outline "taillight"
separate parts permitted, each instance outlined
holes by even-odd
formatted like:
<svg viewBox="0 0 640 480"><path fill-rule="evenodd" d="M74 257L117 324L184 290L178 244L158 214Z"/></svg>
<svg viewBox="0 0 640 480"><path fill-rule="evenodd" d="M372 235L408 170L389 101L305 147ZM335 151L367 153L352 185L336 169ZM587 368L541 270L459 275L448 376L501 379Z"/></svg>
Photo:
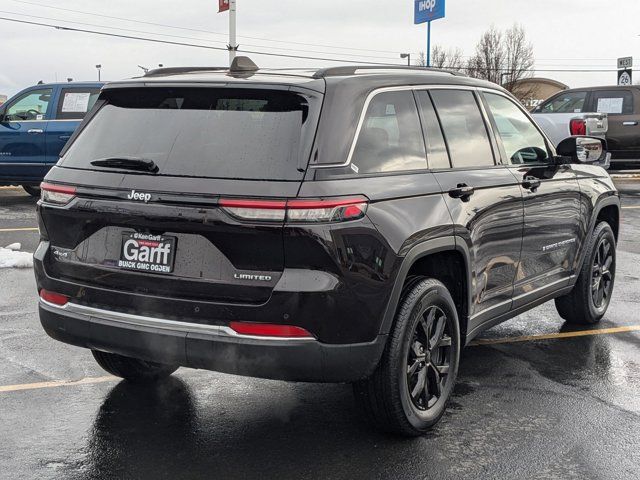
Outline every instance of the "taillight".
<svg viewBox="0 0 640 480"><path fill-rule="evenodd" d="M40 292L40 298L45 301L54 305L63 306L67 304L70 298L61 294L42 289Z"/></svg>
<svg viewBox="0 0 640 480"><path fill-rule="evenodd" d="M570 122L570 134L573 136L583 136L587 134L586 127L586 121L582 119L571 119Z"/></svg>
<svg viewBox="0 0 640 480"><path fill-rule="evenodd" d="M240 335L256 336L263 337L292 338L296 338L300 339L305 338L314 338L308 331L300 327L294 326L271 324L250 323L240 322L230 322L230 328Z"/></svg>
<svg viewBox="0 0 640 480"><path fill-rule="evenodd" d="M76 196L76 188L70 186L58 185L42 182L40 186L41 188L41 198L43 202L59 205L66 205Z"/></svg>
<svg viewBox="0 0 640 480"><path fill-rule="evenodd" d="M219 204L222 209L234 217L241 220L268 221L298 223L341 222L360 219L366 214L368 199L362 195L357 197L318 199L298 199L285 201L271 200L220 199Z"/></svg>

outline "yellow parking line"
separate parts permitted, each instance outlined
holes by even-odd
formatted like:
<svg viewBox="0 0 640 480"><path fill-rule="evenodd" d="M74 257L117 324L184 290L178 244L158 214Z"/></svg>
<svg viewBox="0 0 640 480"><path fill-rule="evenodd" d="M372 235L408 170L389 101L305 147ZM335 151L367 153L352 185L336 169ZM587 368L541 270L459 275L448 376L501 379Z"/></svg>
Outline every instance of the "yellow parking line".
<svg viewBox="0 0 640 480"><path fill-rule="evenodd" d="M640 209L640 206L622 206L624 207L620 207L623 209Z"/></svg>
<svg viewBox="0 0 640 480"><path fill-rule="evenodd" d="M119 380L118 378L111 376L107 376L103 377L90 377L75 381L55 381L24 384L0 386L0 393L30 390L62 387L84 385L98 384L100 383L111 382Z"/></svg>
<svg viewBox="0 0 640 480"><path fill-rule="evenodd" d="M534 341L570 338L589 336L614 334L640 331L640 325L635 325L633 326L627 326L603 329L570 332L566 332L550 334L494 339L481 339L471 342L471 346L493 345Z"/></svg>
<svg viewBox="0 0 640 480"><path fill-rule="evenodd" d="M36 231L40 230L36 227L25 227L23 228L12 228L0 229L0 233L14 232L31 231Z"/></svg>

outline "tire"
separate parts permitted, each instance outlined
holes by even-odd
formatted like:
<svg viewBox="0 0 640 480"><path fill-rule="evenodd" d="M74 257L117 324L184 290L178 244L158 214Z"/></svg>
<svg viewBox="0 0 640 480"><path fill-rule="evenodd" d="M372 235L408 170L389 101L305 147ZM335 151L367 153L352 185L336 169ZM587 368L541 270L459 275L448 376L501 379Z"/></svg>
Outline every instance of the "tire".
<svg viewBox="0 0 640 480"><path fill-rule="evenodd" d="M555 299L556 308L561 317L570 323L591 325L599 322L605 314L610 303L615 281L616 257L616 242L614 234L609 224L602 222L597 225L589 239L586 255L576 284L569 294Z"/></svg>
<svg viewBox="0 0 640 480"><path fill-rule="evenodd" d="M27 193L31 196L37 198L39 198L41 194L41 188L37 186L23 185L22 187L26 193Z"/></svg>
<svg viewBox="0 0 640 480"><path fill-rule="evenodd" d="M356 399L370 422L382 431L411 437L420 436L436 425L444 413L457 376L461 348L458 315L451 295L442 283L433 279L420 279L407 288L400 302L393 327L380 363L372 376L353 385ZM422 378L426 380L424 388L418 388ZM440 371L440 383L437 375Z"/></svg>
<svg viewBox="0 0 640 480"><path fill-rule="evenodd" d="M178 366L160 364L100 351L92 350L92 353L96 361L104 370L113 375L124 379L133 383L152 383L169 376L179 368Z"/></svg>

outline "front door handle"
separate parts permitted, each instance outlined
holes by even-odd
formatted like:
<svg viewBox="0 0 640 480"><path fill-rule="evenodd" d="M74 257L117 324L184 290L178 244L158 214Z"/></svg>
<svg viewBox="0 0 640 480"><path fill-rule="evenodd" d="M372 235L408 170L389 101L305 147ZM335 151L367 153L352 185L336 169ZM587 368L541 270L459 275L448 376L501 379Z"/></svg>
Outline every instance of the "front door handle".
<svg viewBox="0 0 640 480"><path fill-rule="evenodd" d="M26 132L29 134L40 134L44 133L44 130L42 129L30 129Z"/></svg>
<svg viewBox="0 0 640 480"><path fill-rule="evenodd" d="M525 179L522 183L523 188L524 188L533 192L534 192L541 186L541 182L539 179L535 178L525 178Z"/></svg>
<svg viewBox="0 0 640 480"><path fill-rule="evenodd" d="M449 192L449 196L453 198L460 199L464 201L468 201L471 196L475 193L474 187L469 186L465 184L459 184L456 188L451 189Z"/></svg>
<svg viewBox="0 0 640 480"><path fill-rule="evenodd" d="M638 122L636 121L626 121L622 123L624 124L622 125L627 126L637 126L638 124Z"/></svg>

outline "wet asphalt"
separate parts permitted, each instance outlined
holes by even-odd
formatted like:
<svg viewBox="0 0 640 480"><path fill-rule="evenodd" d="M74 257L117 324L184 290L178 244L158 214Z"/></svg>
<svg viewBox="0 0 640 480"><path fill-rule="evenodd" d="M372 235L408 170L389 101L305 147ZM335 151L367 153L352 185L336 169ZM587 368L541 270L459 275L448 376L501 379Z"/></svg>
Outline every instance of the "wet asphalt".
<svg viewBox="0 0 640 480"><path fill-rule="evenodd" d="M381 434L364 424L354 403L349 385L291 384L182 369L169 380L152 387L135 386L106 377L88 352L50 340L39 326L35 285L32 270L0 269L0 479L242 479L246 478L427 479L471 478L486 479L635 479L640 477L640 329L640 291L640 178L616 180L623 195L623 222L618 255L618 271L613 303L605 319L593 332L563 323L551 302L482 334L485 345L469 346L464 352L457 386L445 418L433 432L422 438L407 440ZM22 241L24 251L34 251L38 240L38 231L1 231L10 229L35 227L34 201L17 189L0 189L0 246ZM559 334L560 338L540 339L535 336ZM563 336L582 331L585 336ZM80 383L59 385L60 380Z"/></svg>

